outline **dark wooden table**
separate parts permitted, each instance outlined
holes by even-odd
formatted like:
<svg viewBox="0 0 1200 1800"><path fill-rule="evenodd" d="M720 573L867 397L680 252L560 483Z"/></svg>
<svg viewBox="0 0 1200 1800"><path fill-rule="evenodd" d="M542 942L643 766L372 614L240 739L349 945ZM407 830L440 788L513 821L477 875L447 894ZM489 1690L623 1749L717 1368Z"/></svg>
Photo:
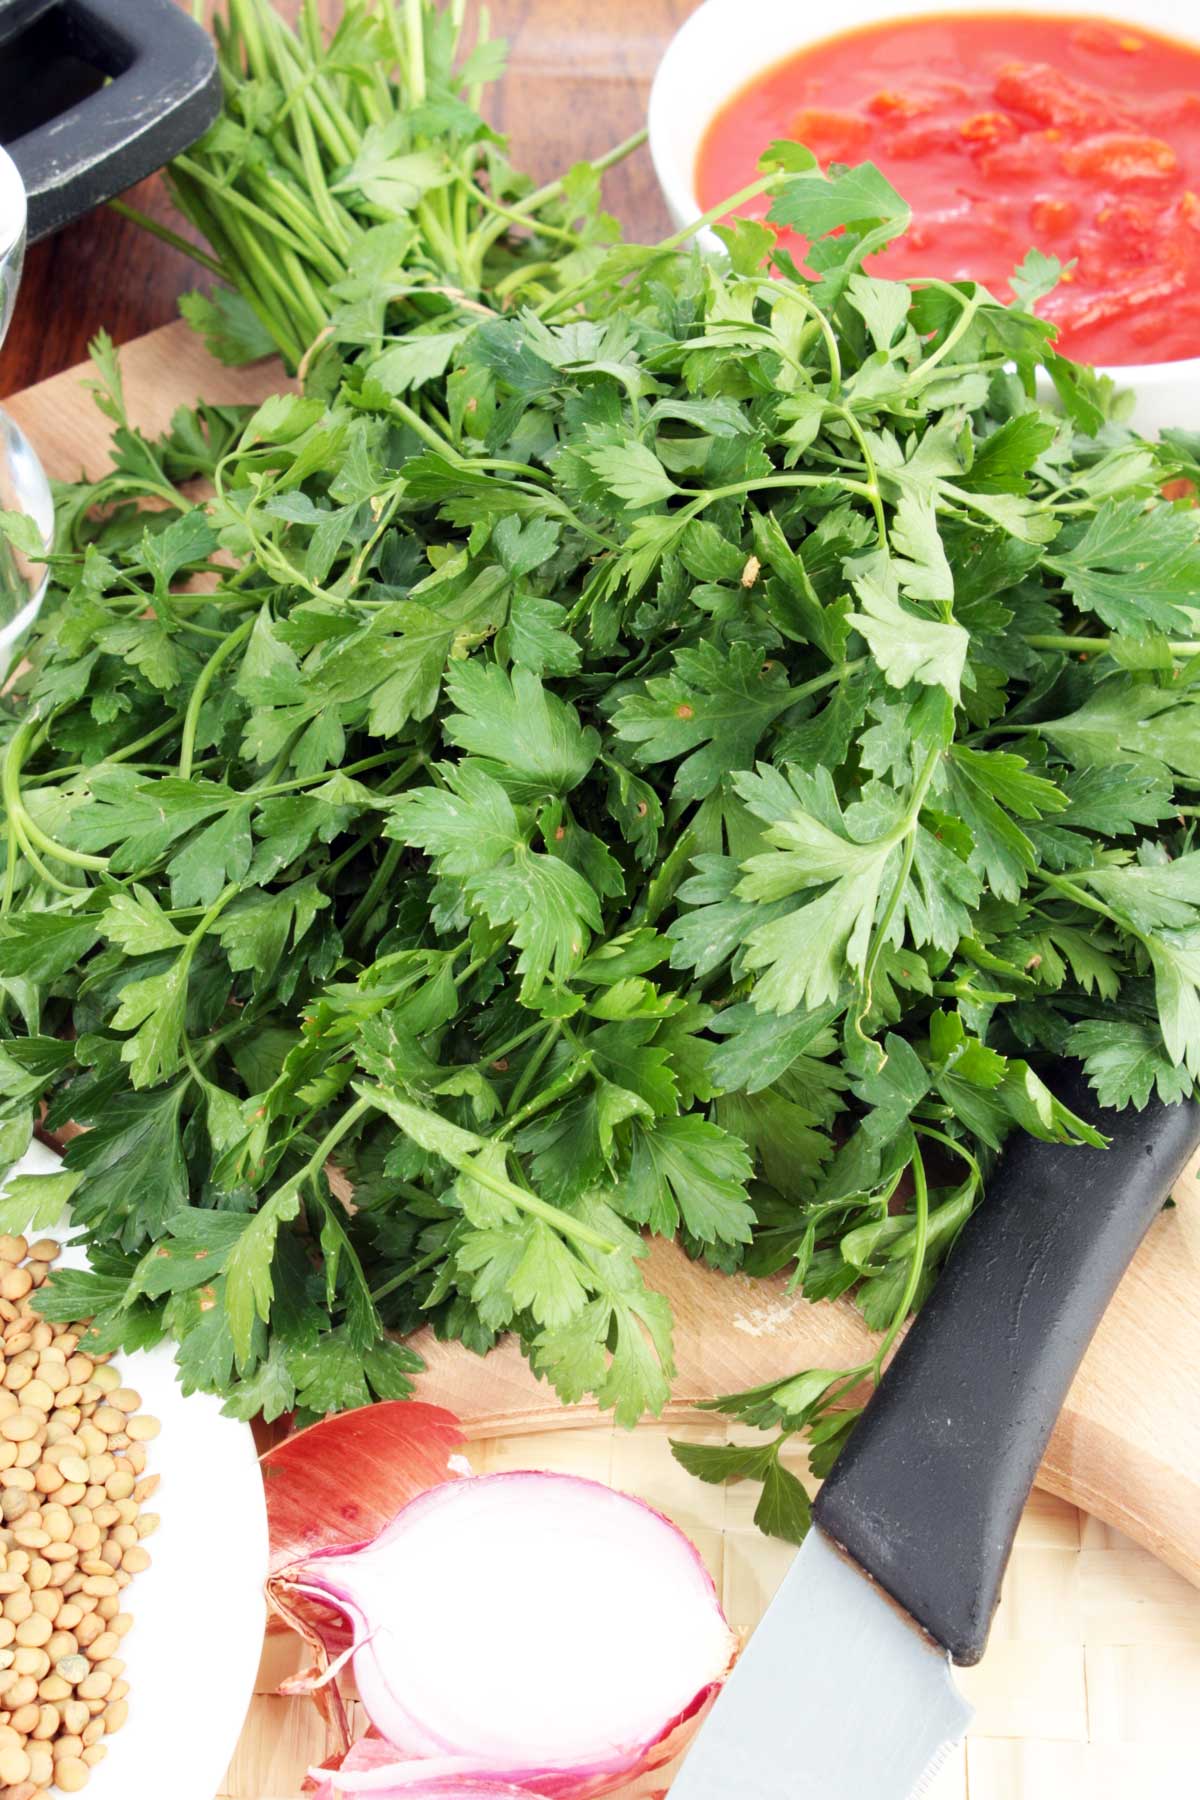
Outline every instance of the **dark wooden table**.
<svg viewBox="0 0 1200 1800"><path fill-rule="evenodd" d="M510 135L515 162L543 181L580 158L592 157L634 132L644 121L647 92L664 44L694 6L694 0L489 0L494 31L510 41L509 68L501 88L490 97L491 122ZM198 285L199 270L184 257L103 207L30 251L19 305L0 363L0 392L10 393L82 360L91 336L103 326L121 343L173 319L178 295ZM605 195L631 236L660 235L670 228L646 150L610 175ZM159 218L179 224L157 176L129 193L131 203ZM340 15L341 0L320 0L321 10L330 20Z"/></svg>

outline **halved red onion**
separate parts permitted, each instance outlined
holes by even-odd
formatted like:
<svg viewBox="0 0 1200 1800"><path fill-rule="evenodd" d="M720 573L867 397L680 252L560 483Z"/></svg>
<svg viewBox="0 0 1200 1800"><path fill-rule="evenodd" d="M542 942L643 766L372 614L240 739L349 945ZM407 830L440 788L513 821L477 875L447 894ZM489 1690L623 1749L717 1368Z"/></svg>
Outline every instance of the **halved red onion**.
<svg viewBox="0 0 1200 1800"><path fill-rule="evenodd" d="M355 1548L333 1547L309 1556L275 1576L275 1597L287 1610L297 1597L335 1607L350 1623L355 1677L368 1717L390 1748L390 1764L372 1741L368 1767L343 1764L333 1792L412 1798L438 1780L512 1789L547 1800L591 1800L679 1755L725 1677L736 1645L700 1555L676 1526L644 1504L592 1481L531 1472L467 1479L437 1486L409 1503L372 1542Z"/></svg>

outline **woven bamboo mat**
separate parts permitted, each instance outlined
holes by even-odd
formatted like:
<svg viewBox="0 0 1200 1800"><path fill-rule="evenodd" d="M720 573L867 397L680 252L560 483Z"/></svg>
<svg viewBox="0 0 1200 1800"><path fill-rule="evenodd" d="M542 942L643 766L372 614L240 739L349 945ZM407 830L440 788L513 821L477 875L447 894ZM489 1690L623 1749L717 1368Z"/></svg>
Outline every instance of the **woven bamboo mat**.
<svg viewBox="0 0 1200 1800"><path fill-rule="evenodd" d="M962 1684L977 1709L976 1727L930 1791L932 1800L1132 1800L1134 1796L1194 1793L1196 1713L1200 1692L1200 1592L1118 1534L1041 1491L1035 1492L1023 1519L987 1657L977 1670L959 1672ZM607 1427L487 1441L470 1448L476 1473L538 1467L593 1477L652 1501L689 1533L708 1562L734 1626L754 1626L781 1579L792 1556L787 1547L763 1538L752 1525L755 1488L707 1488L684 1473L670 1456L667 1429L649 1425L629 1435ZM309 1702L277 1698L271 1691L299 1661L290 1639L270 1639L243 1737L218 1800L297 1800L306 1769L325 1755L322 1726ZM676 1427L674 1434L705 1442L725 1441L723 1426ZM792 1465L805 1477L802 1458Z"/></svg>

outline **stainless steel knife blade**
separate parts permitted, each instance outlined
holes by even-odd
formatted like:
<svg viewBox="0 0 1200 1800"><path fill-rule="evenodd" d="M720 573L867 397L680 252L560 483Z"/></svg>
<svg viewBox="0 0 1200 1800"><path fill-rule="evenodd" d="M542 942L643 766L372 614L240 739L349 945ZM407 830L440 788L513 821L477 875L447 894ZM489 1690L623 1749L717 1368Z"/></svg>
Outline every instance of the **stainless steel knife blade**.
<svg viewBox="0 0 1200 1800"><path fill-rule="evenodd" d="M973 1712L952 1681L950 1659L819 1529L813 1528L705 1724L672 1787L670 1800L907 1800L923 1791L969 1724Z"/></svg>

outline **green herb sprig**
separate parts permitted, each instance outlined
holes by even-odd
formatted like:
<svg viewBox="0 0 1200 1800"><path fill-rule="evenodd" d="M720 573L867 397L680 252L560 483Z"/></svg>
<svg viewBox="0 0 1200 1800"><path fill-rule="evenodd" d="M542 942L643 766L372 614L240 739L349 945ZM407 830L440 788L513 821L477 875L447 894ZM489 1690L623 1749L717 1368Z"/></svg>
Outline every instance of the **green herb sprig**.
<svg viewBox="0 0 1200 1800"><path fill-rule="evenodd" d="M382 286L407 320L470 314L476 298L543 297L582 278L600 250L620 236L616 221L600 210L600 176L646 139L642 130L596 162L580 164L540 187L510 165L503 140L481 116L485 93L503 69L505 44L488 35L486 9L478 8L467 34L465 0L441 7L428 0L346 0L337 29L326 39L314 0L304 0L294 31L269 0L227 0L214 19L226 105L217 124L167 171L178 210L206 242L202 249L121 201L116 208L192 256L226 285L186 297L182 308L221 359L237 365L277 350L294 370L324 341L329 313L342 301L359 299L361 324L374 335L374 293Z"/></svg>
<svg viewBox="0 0 1200 1800"><path fill-rule="evenodd" d="M725 264L667 245L613 248L566 289L506 312L399 326L387 274L332 307L307 384L256 409L186 409L156 444L128 423L111 346L97 346L100 398L117 427L107 481L67 492L51 590L0 732L7 863L0 948L3 1149L19 1156L36 1117L87 1125L36 1206L42 1224L70 1197L94 1270L56 1277L49 1304L122 1347L174 1334L186 1383L222 1393L234 1414L318 1413L408 1391L416 1361L402 1340L424 1321L480 1351L511 1330L565 1401L594 1392L627 1423L664 1404L672 1372L669 1311L642 1279L646 1231L722 1268L788 1277L812 1300L853 1292L885 1347L926 1291L1009 1131L1095 1142L1037 1072L1043 1052L1081 1056L1103 1101L1121 1106L1189 1092L1200 1072L1200 855L1193 845L1200 770L1200 545L1195 511L1161 491L1197 465L1190 438L1150 445L1120 423L1110 387L1054 357L1046 325L971 284L882 282L860 265L907 222L904 204L873 167L822 174L798 146L776 146L763 173L774 221L810 240L805 275L754 222L724 227ZM680 1452L701 1476L761 1478L765 1527L799 1536L807 1512L778 1448L802 1429L828 1460L854 1419L840 1409L866 1369L813 1370L721 1406L777 1436L749 1450ZM1038 404L1038 369L1054 379L1063 411ZM1048 271L1032 260L1017 278L1027 296Z"/></svg>

